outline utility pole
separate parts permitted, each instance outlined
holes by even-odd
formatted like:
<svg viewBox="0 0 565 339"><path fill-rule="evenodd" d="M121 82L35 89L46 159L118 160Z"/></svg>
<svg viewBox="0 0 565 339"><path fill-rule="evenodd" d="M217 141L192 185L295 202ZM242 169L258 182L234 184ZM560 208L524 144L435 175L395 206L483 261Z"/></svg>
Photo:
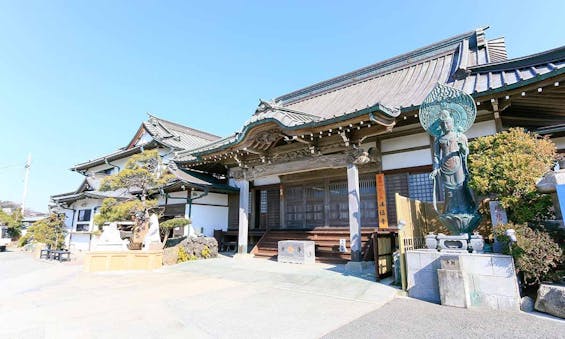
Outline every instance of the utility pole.
<svg viewBox="0 0 565 339"><path fill-rule="evenodd" d="M22 217L25 217L25 203L27 194L28 184L29 175L31 164L31 153L29 153L28 156L25 166L24 186L22 200L22 206L21 211L22 213Z"/></svg>

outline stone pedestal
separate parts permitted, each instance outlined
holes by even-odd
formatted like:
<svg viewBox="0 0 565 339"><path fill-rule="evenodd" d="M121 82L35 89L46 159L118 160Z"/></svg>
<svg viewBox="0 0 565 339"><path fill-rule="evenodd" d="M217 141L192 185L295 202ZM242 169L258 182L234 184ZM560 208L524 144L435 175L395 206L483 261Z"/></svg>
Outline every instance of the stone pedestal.
<svg viewBox="0 0 565 339"><path fill-rule="evenodd" d="M468 240L469 238L467 234L455 235L449 235L439 234L437 237L438 243L438 247L440 251L445 250L449 250L466 251L468 246Z"/></svg>
<svg viewBox="0 0 565 339"><path fill-rule="evenodd" d="M406 251L407 277L407 290L410 297L437 303L442 302L442 294L444 295L443 301L453 306L472 308L486 308L498 310L510 310L515 311L519 310L520 298L513 260L511 256L492 254L454 253L448 253L426 250ZM465 297L465 305L461 306L462 295ZM448 266L448 260L459 263ZM442 260L446 261L442 268Z"/></svg>
<svg viewBox="0 0 565 339"><path fill-rule="evenodd" d="M292 263L305 264L310 264L315 263L315 241L310 241L284 240L286 241L278 241L278 262Z"/></svg>

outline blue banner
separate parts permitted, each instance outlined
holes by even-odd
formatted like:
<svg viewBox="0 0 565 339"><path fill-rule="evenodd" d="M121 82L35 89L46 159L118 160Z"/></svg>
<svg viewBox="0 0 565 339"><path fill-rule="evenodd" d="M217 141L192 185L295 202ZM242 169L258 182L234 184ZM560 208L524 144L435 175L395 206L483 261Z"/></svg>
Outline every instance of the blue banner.
<svg viewBox="0 0 565 339"><path fill-rule="evenodd" d="M563 221L565 224L565 184L561 184L556 186L556 191L558 199L559 206L560 208Z"/></svg>

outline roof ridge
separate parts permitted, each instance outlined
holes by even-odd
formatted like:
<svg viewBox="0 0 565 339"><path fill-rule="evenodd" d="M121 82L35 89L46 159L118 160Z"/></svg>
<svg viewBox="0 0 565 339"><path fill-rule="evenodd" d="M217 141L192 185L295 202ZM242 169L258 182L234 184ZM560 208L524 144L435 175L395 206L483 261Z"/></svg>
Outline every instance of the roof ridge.
<svg viewBox="0 0 565 339"><path fill-rule="evenodd" d="M527 65L522 67L528 67L532 65L531 60L529 59L535 58L540 60L534 60L538 63L544 63L554 61L554 60L565 59L565 45L559 47L544 51L528 55L514 58L503 61L496 62L479 65L471 66L468 69L471 71L476 71L502 70L505 68L499 68L499 66L506 66L509 68L518 68L522 63L526 61L530 61Z"/></svg>
<svg viewBox="0 0 565 339"><path fill-rule="evenodd" d="M193 136L197 136L206 139L212 138L216 139L220 138L219 136L200 130L190 127L183 125L179 123L164 119L156 116L150 113L147 113L150 118L154 118L155 119L159 122L164 122L184 129L194 133L195 135ZM167 130L169 129L164 126L163 127Z"/></svg>
<svg viewBox="0 0 565 339"><path fill-rule="evenodd" d="M328 90L335 86L341 86L344 82L353 79L355 82L366 79L354 79L360 76L371 76L371 73L378 73L373 75L379 75L378 71L381 70L387 66L391 66L410 59L424 56L429 53L438 52L429 56L431 57L441 53L443 49L450 47L457 48L459 42L466 38L472 37L487 28L482 27L481 28L451 37L421 48L416 49L384 60L376 63L314 84L278 97L274 99L275 102L286 101L292 102L311 96L308 94L320 94L318 93L311 93L317 90L323 91L324 89ZM415 60L411 63L421 62L423 60ZM385 72L391 71L388 68Z"/></svg>

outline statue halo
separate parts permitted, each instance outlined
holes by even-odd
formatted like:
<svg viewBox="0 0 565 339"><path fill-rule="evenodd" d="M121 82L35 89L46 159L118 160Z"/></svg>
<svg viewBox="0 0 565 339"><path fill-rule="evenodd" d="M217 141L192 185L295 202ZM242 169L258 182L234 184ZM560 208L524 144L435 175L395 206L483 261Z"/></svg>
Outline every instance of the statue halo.
<svg viewBox="0 0 565 339"><path fill-rule="evenodd" d="M443 111L448 111L453 119L454 127L457 132L464 133L471 127L475 119L477 111L474 100L469 94L451 87L437 83L436 85L424 100L419 111L419 119L422 126L431 136L440 137L443 133L440 126L440 116Z"/></svg>

